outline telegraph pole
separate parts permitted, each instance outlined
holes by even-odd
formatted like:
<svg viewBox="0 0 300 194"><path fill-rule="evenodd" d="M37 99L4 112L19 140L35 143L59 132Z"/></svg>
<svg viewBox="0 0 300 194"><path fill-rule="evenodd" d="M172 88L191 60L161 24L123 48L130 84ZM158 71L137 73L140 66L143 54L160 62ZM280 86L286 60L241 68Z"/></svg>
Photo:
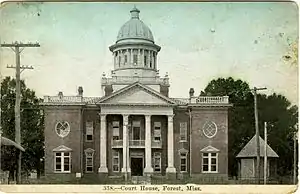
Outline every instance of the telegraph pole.
<svg viewBox="0 0 300 194"><path fill-rule="evenodd" d="M259 138L260 136L259 131L258 118L257 101L257 91L260 90L265 90L268 88L258 88L254 87L253 91L254 95L254 105L255 121L256 136L257 150L257 156L256 173L257 183L260 184L260 145Z"/></svg>
<svg viewBox="0 0 300 194"><path fill-rule="evenodd" d="M267 182L267 173L268 175L267 170L267 122L264 122L264 135L265 139L264 150L264 183L266 186Z"/></svg>
<svg viewBox="0 0 300 194"><path fill-rule="evenodd" d="M15 111L15 142L20 145L21 145L21 138L20 113L21 93L20 82L20 78L21 70L22 68L22 71L26 69L33 69L33 67L25 66L21 66L20 63L20 55L24 48L29 47L39 47L41 46L37 43L23 43L19 42L15 42L10 44L6 44L6 43L1 44L1 47L8 47L12 49L15 53L16 61L16 66L7 66L7 68L15 68L16 70L16 90ZM21 183L21 161L22 151L18 150L18 160L17 167L18 165L17 172L17 180L16 180L18 184Z"/></svg>

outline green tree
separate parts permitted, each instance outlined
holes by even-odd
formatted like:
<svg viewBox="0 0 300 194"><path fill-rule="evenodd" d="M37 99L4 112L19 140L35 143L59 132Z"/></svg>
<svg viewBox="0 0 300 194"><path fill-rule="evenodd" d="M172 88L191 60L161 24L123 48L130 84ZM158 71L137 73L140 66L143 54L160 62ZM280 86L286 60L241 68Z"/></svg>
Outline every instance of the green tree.
<svg viewBox="0 0 300 194"><path fill-rule="evenodd" d="M233 105L233 107L229 109L228 143L229 174L233 176L237 176L237 161L235 157L254 135L255 133L254 104L253 95L248 84L240 79L236 80L230 77L228 78L221 78L210 81L204 91L201 92L201 95L224 96L229 96L229 100ZM268 143L280 157L284 157L286 160L278 160L278 175L286 175L292 167L293 157L293 142L292 138L298 118L298 110L297 106L291 106L291 104L284 96L275 94L269 95L270 96L258 94L258 105L260 136L264 137L263 125L264 121L268 121L268 135L269 133Z"/></svg>
<svg viewBox="0 0 300 194"><path fill-rule="evenodd" d="M43 135L44 123L43 114L38 105L42 101L35 96L35 92L26 87L24 81L21 81L21 137L22 143L20 144L24 147L25 151L22 155L22 171L27 173L33 170L37 170L38 176L40 176L40 174L43 169L42 161L44 154L44 133ZM7 77L1 81L1 123L3 134L6 137L12 140L16 139L15 138L15 116L14 112L15 98L15 79L11 79L10 77ZM15 148L9 147L4 146L2 150L2 169L10 171L11 176L16 169L17 165L16 160L17 157Z"/></svg>

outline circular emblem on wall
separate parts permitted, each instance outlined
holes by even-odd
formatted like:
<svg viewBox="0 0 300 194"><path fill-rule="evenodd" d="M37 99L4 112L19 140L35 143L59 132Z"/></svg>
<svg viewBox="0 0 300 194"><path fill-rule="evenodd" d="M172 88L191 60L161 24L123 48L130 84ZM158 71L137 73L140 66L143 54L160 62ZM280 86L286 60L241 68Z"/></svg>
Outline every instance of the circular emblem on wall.
<svg viewBox="0 0 300 194"><path fill-rule="evenodd" d="M58 136L62 137L66 137L69 134L70 130L70 126L68 122L64 121L60 122L58 122L55 127L55 130Z"/></svg>
<svg viewBox="0 0 300 194"><path fill-rule="evenodd" d="M203 126L203 132L205 136L209 138L213 138L217 133L217 127L216 123L215 123L212 121L207 121Z"/></svg>

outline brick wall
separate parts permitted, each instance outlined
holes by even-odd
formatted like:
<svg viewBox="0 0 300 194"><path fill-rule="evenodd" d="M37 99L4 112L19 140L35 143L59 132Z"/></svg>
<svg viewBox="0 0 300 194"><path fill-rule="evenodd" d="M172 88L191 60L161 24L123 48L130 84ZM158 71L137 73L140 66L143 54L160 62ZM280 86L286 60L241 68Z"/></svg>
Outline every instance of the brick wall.
<svg viewBox="0 0 300 194"><path fill-rule="evenodd" d="M54 156L53 149L61 145L63 145L72 149L71 172L80 172L81 168L80 169L81 162L80 158L81 154L81 142L80 144L82 134L81 131L82 127L81 126L81 108L73 106L72 107L60 107L46 108L45 111L45 174L49 174L54 173ZM56 124L60 121L67 121L70 126L70 133L66 137L62 138L57 135L55 128Z"/></svg>

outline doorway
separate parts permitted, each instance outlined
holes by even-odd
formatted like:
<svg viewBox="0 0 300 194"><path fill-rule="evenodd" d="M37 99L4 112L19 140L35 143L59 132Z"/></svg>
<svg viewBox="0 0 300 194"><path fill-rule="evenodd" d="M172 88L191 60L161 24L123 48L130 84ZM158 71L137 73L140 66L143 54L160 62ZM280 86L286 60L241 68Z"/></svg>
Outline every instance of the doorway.
<svg viewBox="0 0 300 194"><path fill-rule="evenodd" d="M143 176L143 158L141 157L132 157L131 160L131 175L134 176Z"/></svg>

